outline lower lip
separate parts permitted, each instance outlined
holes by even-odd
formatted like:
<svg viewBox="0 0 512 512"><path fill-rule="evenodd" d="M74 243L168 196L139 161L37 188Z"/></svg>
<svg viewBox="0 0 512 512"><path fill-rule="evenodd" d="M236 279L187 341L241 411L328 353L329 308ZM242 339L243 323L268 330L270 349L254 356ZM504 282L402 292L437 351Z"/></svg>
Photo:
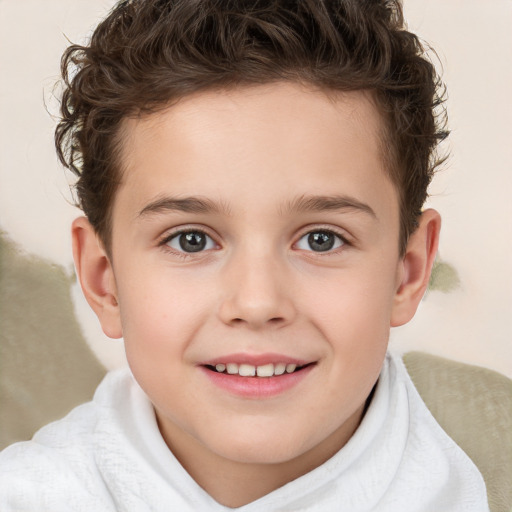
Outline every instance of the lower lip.
<svg viewBox="0 0 512 512"><path fill-rule="evenodd" d="M232 375L213 371L205 367L200 367L207 377L217 386L233 394L244 398L261 399L273 397L281 394L291 389L300 383L313 369L315 365L310 365L300 370L289 374L270 377L242 377L238 375Z"/></svg>

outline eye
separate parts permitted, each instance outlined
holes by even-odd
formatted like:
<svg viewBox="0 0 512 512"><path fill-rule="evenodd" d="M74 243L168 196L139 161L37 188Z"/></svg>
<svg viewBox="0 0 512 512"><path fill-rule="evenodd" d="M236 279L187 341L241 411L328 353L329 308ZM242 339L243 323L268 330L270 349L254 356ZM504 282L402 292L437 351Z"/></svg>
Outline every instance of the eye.
<svg viewBox="0 0 512 512"><path fill-rule="evenodd" d="M317 252L326 252L343 246L346 242L339 236L331 231L323 230L309 232L301 237L296 246L298 249Z"/></svg>
<svg viewBox="0 0 512 512"><path fill-rule="evenodd" d="M169 238L164 243L173 249L180 252L193 253L215 248L216 245L212 238L202 231L196 231L192 230L177 233Z"/></svg>

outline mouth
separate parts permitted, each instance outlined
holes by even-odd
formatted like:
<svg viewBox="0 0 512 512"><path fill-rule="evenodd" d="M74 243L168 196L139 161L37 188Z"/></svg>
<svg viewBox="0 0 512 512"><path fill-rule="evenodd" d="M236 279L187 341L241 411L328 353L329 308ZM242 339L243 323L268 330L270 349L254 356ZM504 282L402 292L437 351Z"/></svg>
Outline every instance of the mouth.
<svg viewBox="0 0 512 512"><path fill-rule="evenodd" d="M204 362L199 365L204 374L212 384L230 394L244 399L259 400L280 396L298 386L303 382L317 365L320 361L310 361L287 356L282 354L270 353L253 354L240 353L221 356Z"/></svg>
<svg viewBox="0 0 512 512"><path fill-rule="evenodd" d="M261 365L257 365L232 363L218 363L214 365L205 364L204 366L206 369L216 373L243 377L268 378L292 374L299 372L315 364L316 363L309 363L300 365L293 363L277 362L279 363L269 363Z"/></svg>

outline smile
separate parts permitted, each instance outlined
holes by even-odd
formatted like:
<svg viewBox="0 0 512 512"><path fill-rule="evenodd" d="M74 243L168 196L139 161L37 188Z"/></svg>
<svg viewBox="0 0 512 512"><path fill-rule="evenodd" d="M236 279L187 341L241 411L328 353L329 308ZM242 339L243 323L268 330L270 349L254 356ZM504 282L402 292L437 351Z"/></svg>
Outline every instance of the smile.
<svg viewBox="0 0 512 512"><path fill-rule="evenodd" d="M218 373L222 373L230 375L238 375L244 377L256 377L267 378L275 376L279 376L285 374L290 374L303 369L306 365L301 366L293 363L270 363L257 366L249 364L225 363L219 363L214 366L206 365L207 368Z"/></svg>
<svg viewBox="0 0 512 512"><path fill-rule="evenodd" d="M317 365L317 361L309 362L276 354L262 354L258 356L243 354L237 354L205 362L198 366L211 383L217 388L222 389L230 394L246 399L259 400L279 396L291 390L300 384L311 372Z"/></svg>

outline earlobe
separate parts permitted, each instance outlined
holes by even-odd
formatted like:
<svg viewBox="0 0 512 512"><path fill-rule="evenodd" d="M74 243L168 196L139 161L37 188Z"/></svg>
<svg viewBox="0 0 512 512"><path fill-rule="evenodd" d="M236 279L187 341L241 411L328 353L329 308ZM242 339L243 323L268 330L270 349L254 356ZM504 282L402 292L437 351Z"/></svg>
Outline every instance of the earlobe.
<svg viewBox="0 0 512 512"><path fill-rule="evenodd" d="M85 217L79 217L72 223L73 254L77 273L85 298L96 314L106 335L112 338L122 338L122 331L116 285L111 262L93 227Z"/></svg>
<svg viewBox="0 0 512 512"><path fill-rule="evenodd" d="M438 248L441 219L437 211L430 209L421 214L418 228L411 236L408 242L405 254L401 263L400 280L397 284L397 290L395 295L391 318L391 327L403 325L412 319L428 285L431 271Z"/></svg>

